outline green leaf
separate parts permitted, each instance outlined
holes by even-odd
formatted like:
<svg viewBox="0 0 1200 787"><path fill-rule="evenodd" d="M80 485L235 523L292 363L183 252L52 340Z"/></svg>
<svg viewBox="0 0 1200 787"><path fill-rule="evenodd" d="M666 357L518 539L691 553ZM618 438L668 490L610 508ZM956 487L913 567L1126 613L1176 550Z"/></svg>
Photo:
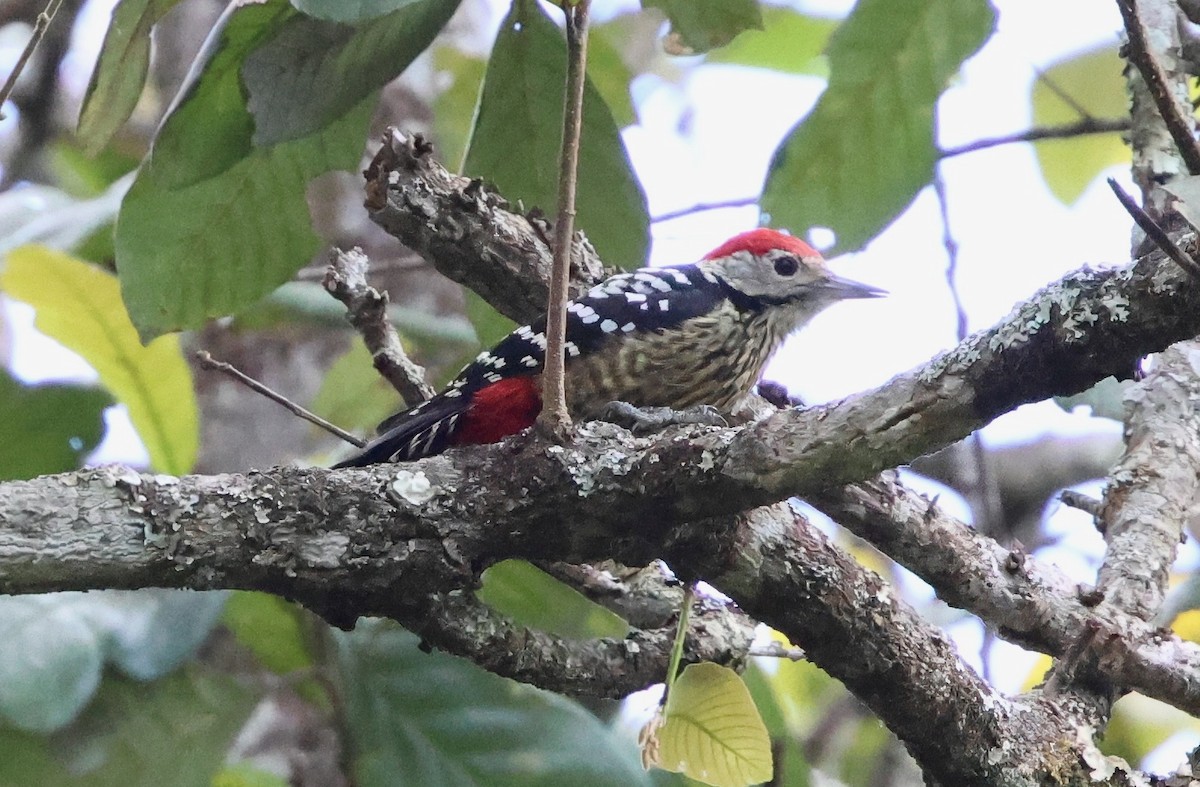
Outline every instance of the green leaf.
<svg viewBox="0 0 1200 787"><path fill-rule="evenodd" d="M618 615L588 599L576 590L564 584L526 561L513 559L503 561L488 568L483 574L481 587L476 594L479 599L519 624L567 638L586 639L607 637L622 638L629 632L629 625Z"/></svg>
<svg viewBox="0 0 1200 787"><path fill-rule="evenodd" d="M224 17L224 25L212 36L199 77L182 91L185 98L168 116L122 207L116 235L117 265L129 311L143 338L202 324L209 317L232 313L250 305L288 279L318 248L319 241L312 229L304 191L311 179L329 170L356 168L378 89L420 53L453 12L457 0L416 0L359 28L303 17L282 1L243 5Z"/></svg>
<svg viewBox="0 0 1200 787"><path fill-rule="evenodd" d="M313 666L313 658L306 642L300 609L294 604L276 596L259 592L239 591L232 593L226 605L223 621L241 645L249 649L264 667L280 675L286 675Z"/></svg>
<svg viewBox="0 0 1200 787"><path fill-rule="evenodd" d="M1050 127L1082 120L1080 109L1095 118L1125 117L1128 113L1128 99L1123 73L1124 64L1114 45L1105 45L1050 65L1043 73L1044 78L1034 79L1031 96L1034 127ZM1101 171L1112 165L1129 163L1131 155L1129 148L1118 132L1035 142L1034 147L1044 180L1053 194L1066 205L1073 204Z"/></svg>
<svg viewBox="0 0 1200 787"><path fill-rule="evenodd" d="M129 417L147 449L152 466L158 471L177 475L189 472L195 460L198 444L198 414L190 371L182 356L178 337L162 337L143 347L121 301L116 280L111 274L67 255L43 247L25 246L10 252L0 280L0 287L10 296L36 308L35 327L83 357L98 373L101 383L128 409Z"/></svg>
<svg viewBox="0 0 1200 787"><path fill-rule="evenodd" d="M111 397L103 391L90 387L66 384L23 385L0 369L0 422L5 425L4 449L0 451L0 479L28 479L40 475L76 469L84 457L98 445L105 431L103 410L113 403Z"/></svg>
<svg viewBox="0 0 1200 787"><path fill-rule="evenodd" d="M630 93L630 84L634 76L623 59L621 52L610 37L606 36L589 35L587 76L611 112L615 123L620 127L632 125L636 120L636 114Z"/></svg>
<svg viewBox="0 0 1200 787"><path fill-rule="evenodd" d="M416 637L387 622L362 620L352 634L335 633L350 733L354 774L360 787L398 787L403 785L479 787L586 785L600 787L606 785L649 786L649 780L636 761L636 752L579 705L564 698L484 672L469 662L439 653L422 653Z"/></svg>
<svg viewBox="0 0 1200 787"><path fill-rule="evenodd" d="M767 781L772 778L773 769L770 738L746 687L735 672L718 664L704 662L687 666L672 686L661 723L657 725L647 755L652 763L667 770L684 773L691 778L719 787L741 787Z"/></svg>
<svg viewBox="0 0 1200 787"><path fill-rule="evenodd" d="M25 731L50 732L71 722L93 695L100 680L103 657L102 642L95 629L74 605L60 603L61 596L52 595L0 597L0 628L5 633L0 639L0 718Z"/></svg>
<svg viewBox="0 0 1200 787"><path fill-rule="evenodd" d="M516 0L501 26L488 66L463 173L493 182L505 198L553 216L558 192L558 166L562 133L566 48L562 33L534 0ZM634 174L611 111L589 79L585 88L578 176L577 223L606 262L628 269L644 265L648 247L649 220L645 196Z"/></svg>
<svg viewBox="0 0 1200 787"><path fill-rule="evenodd" d="M317 0L308 0L299 6L343 7L349 11L366 6L396 8L384 17L369 12L358 28L297 15L281 23L277 34L247 55L241 73L248 96L247 105L254 119L253 144L257 149L301 138L329 127L397 75L425 50L456 10L460 0L378 0L368 3L322 3Z"/></svg>
<svg viewBox="0 0 1200 787"><path fill-rule="evenodd" d="M743 31L752 29L760 30L764 27L758 0L642 0L642 8L660 8L665 12L672 26L664 45L667 53L678 55L688 55L701 53L728 43Z"/></svg>
<svg viewBox="0 0 1200 787"><path fill-rule="evenodd" d="M289 782L276 774L258 769L247 763L240 763L225 768L213 777L212 787L289 787Z"/></svg>
<svg viewBox="0 0 1200 787"><path fill-rule="evenodd" d="M335 22L354 23L376 19L406 6L414 4L418 0L291 0L292 5L308 16Z"/></svg>
<svg viewBox="0 0 1200 787"><path fill-rule="evenodd" d="M453 46L445 45L435 48L433 58L434 68L444 74L449 74L452 80L450 85L440 93L433 103L433 132L436 156L451 169L459 172L464 157L486 67L486 60L466 54Z"/></svg>
<svg viewBox="0 0 1200 787"><path fill-rule="evenodd" d="M931 179L938 152L934 143L934 105L960 64L980 47L994 28L995 14L986 0L860 0L849 18L834 33L829 46L830 83L812 112L790 132L775 152L764 186L762 207L773 225L791 228L800 236L810 226L826 226L836 233L838 251L859 249L904 209Z"/></svg>
<svg viewBox="0 0 1200 787"><path fill-rule="evenodd" d="M374 367L371 355L361 340L356 338L347 352L338 358L330 368L311 405L311 410L318 415L349 430L373 431L376 425L386 417L404 407L404 403L393 388L380 375Z"/></svg>
<svg viewBox="0 0 1200 787"><path fill-rule="evenodd" d="M838 20L807 15L784 7L768 7L763 10L762 30L749 30L727 45L708 53L705 63L727 63L774 70L785 73L817 75L827 75L828 69L823 55L830 36L839 24Z"/></svg>
<svg viewBox="0 0 1200 787"><path fill-rule="evenodd" d="M75 724L55 736L50 751L73 777L64 780L44 783L64 787L82 786L93 787L210 787L213 777L222 770L227 751L258 700L257 693L229 677L211 674L197 668L180 671L169 677L148 684L114 676L105 678L95 700Z"/></svg>
<svg viewBox="0 0 1200 787"><path fill-rule="evenodd" d="M115 8L96 66L91 76L80 114L78 133L87 152L94 155L104 148L117 130L131 115L142 93L148 71L151 45L150 30L179 0L121 0Z"/></svg>

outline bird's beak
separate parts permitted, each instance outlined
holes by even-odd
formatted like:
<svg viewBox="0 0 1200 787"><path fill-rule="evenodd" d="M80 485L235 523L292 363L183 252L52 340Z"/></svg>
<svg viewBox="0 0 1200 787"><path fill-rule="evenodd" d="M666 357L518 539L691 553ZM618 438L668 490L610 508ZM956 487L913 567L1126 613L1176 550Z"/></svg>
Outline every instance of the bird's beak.
<svg viewBox="0 0 1200 787"><path fill-rule="evenodd" d="M823 282L823 288L828 292L830 296L839 299L854 299L884 297L888 293L884 290L870 285L839 277L831 274Z"/></svg>

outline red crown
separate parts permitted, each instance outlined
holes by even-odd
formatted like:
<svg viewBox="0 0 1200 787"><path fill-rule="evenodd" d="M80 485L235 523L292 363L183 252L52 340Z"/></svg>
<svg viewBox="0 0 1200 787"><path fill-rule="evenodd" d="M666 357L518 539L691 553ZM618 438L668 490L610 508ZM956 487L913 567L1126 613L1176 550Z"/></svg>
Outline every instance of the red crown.
<svg viewBox="0 0 1200 787"><path fill-rule="evenodd" d="M791 235L767 228L760 228L736 235L703 257L709 260L727 256L744 251L759 256L776 249L792 253L802 258L820 257L819 253L806 243Z"/></svg>

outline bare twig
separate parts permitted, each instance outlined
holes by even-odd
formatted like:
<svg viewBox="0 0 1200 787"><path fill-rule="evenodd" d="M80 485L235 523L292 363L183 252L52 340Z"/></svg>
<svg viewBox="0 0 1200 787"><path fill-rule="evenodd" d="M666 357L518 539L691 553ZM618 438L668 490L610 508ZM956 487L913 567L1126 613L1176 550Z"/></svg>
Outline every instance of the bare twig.
<svg viewBox="0 0 1200 787"><path fill-rule="evenodd" d="M1183 161L1191 174L1200 174L1200 146L1193 132L1194 123L1173 96L1162 68L1149 50L1145 29L1139 17L1135 0L1117 0L1117 5L1122 15L1128 39L1127 59L1135 66L1147 85L1150 93Z"/></svg>
<svg viewBox="0 0 1200 787"><path fill-rule="evenodd" d="M796 662L805 660L806 656L804 649L793 647L787 647L776 641L771 641L763 645L756 645L749 648L747 655L752 656L787 659Z"/></svg>
<svg viewBox="0 0 1200 787"><path fill-rule="evenodd" d="M1103 507L1102 501L1088 495L1069 489L1061 492L1058 496L1058 500L1065 505L1087 513L1099 522Z"/></svg>
<svg viewBox="0 0 1200 787"><path fill-rule="evenodd" d="M281 405L296 415L314 424L358 448L365 447L365 442L288 399L260 382L246 375L231 364L214 359L207 351L196 351L195 356L203 368L221 372Z"/></svg>
<svg viewBox="0 0 1200 787"><path fill-rule="evenodd" d="M369 286L365 277L369 261L359 248L348 251L336 249L331 253L330 262L323 282L327 291L346 306L348 320L360 333L372 357L375 368L400 394L410 408L429 398L436 392L425 381L423 368L412 362L406 354L395 330L388 318L388 296Z"/></svg>
<svg viewBox="0 0 1200 787"><path fill-rule="evenodd" d="M1113 178L1108 178L1107 181L1118 200L1138 225L1155 244L1173 261L1194 279L1200 279L1200 264L1193 257L1182 250L1170 237L1167 232L1127 194Z"/></svg>
<svg viewBox="0 0 1200 787"><path fill-rule="evenodd" d="M14 89L17 81L46 32L51 22L61 6L64 0L49 0L45 10L38 15L29 41L18 59L5 83L0 89L0 120L5 119L2 108Z"/></svg>
<svg viewBox="0 0 1200 787"><path fill-rule="evenodd" d="M754 196L707 203L699 203L683 208L653 216L650 220L655 223L665 222L684 217L701 212L733 208L750 207L757 205L761 197Z"/></svg>
<svg viewBox="0 0 1200 787"><path fill-rule="evenodd" d="M589 0L561 0L566 19L567 55L567 73L564 97L564 113L553 265L548 300L545 360L543 374L543 408L538 420L539 426L552 435L561 436L571 424L566 401L564 372L565 323L575 210L575 200L586 69Z"/></svg>
<svg viewBox="0 0 1200 787"><path fill-rule="evenodd" d="M1066 139L1095 134L1122 132L1130 130L1131 122L1129 118L1102 119L1086 117L1078 121L1058 126L1036 127L1012 134L980 139L958 146L942 149L939 154L941 158L948 158L1003 145L1052 139Z"/></svg>

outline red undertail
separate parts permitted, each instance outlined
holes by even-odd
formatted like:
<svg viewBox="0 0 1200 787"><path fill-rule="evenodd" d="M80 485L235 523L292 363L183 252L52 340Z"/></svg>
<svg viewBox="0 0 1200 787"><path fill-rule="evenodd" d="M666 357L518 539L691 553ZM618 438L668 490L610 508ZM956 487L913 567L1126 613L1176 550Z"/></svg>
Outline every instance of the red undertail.
<svg viewBox="0 0 1200 787"><path fill-rule="evenodd" d="M531 375L503 379L484 388L475 393L469 408L460 421L451 442L455 445L495 443L505 437L521 431L534 423L541 408L539 378Z"/></svg>

